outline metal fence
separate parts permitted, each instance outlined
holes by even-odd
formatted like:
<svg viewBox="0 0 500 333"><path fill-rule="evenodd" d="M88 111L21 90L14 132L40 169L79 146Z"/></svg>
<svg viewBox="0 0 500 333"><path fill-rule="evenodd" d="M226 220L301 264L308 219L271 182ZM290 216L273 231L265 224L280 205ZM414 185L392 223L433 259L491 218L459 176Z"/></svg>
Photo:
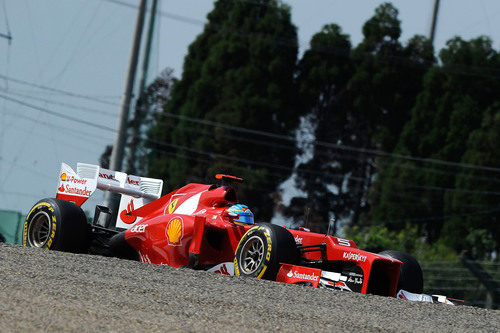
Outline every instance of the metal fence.
<svg viewBox="0 0 500 333"><path fill-rule="evenodd" d="M432 295L444 295L448 297L464 300L466 305L476 306L496 309L500 309L500 262L495 262L483 261L479 262L466 258L462 257L461 260L453 261L442 261L420 262L424 276L424 293Z"/></svg>

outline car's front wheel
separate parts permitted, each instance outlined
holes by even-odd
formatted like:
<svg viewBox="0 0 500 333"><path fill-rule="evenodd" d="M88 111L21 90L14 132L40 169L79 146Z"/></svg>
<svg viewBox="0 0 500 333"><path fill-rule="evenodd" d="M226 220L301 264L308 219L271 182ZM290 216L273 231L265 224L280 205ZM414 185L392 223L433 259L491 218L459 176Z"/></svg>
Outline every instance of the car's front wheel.
<svg viewBox="0 0 500 333"><path fill-rule="evenodd" d="M297 262L298 258L298 250L294 239L290 232L284 228L279 226L267 223L259 223L248 230L241 239L238 245L234 259L235 275L240 276L253 277L271 280L275 280L281 263L288 263L293 264Z"/></svg>

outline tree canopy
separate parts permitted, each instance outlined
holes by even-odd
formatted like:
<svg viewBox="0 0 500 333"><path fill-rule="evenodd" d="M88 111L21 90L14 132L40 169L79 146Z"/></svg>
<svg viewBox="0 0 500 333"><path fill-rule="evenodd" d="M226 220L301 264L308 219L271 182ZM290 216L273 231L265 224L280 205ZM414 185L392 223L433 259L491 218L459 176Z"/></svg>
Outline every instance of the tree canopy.
<svg viewBox="0 0 500 333"><path fill-rule="evenodd" d="M396 8L390 2L380 5L362 27L363 41L354 46L338 24L327 24L311 38L309 45L299 58L296 27L292 24L289 6L277 0L237 1L217 0L203 31L190 46L185 58L182 77L162 95L167 96L148 129L147 157L142 156L150 176L166 179L166 192L190 182L212 182L214 173L228 173L245 178L246 182L238 187L240 201L249 205L259 221L268 220L279 212L290 226L307 225L315 231L326 232L332 220L337 221L335 232L344 232L374 250L391 243L395 249L418 252L432 257L454 258L463 250L478 258L490 258L499 252L498 200L500 155L497 150L500 130L500 58L490 39L483 36L467 40L455 36L436 56L431 41L418 35L401 42L401 22ZM294 189L298 192L286 203L281 199Z"/></svg>

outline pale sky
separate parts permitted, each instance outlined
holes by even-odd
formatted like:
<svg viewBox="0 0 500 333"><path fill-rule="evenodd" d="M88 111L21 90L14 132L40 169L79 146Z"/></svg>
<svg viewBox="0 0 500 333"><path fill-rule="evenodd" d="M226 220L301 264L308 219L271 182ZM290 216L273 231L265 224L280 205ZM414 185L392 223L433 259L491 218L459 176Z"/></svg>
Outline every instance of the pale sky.
<svg viewBox="0 0 500 333"><path fill-rule="evenodd" d="M55 196L60 163L65 162L75 168L77 161L96 164L104 147L113 142L113 131L95 127L89 123L115 129L120 100L123 90L136 14L135 9L107 0L0 0L0 34L12 33L12 44L0 37L0 209L26 212L38 199ZM160 18L160 29L152 65L155 73L166 67L173 67L175 76L180 76L187 47L202 30L207 14L212 8L213 0L162 0L162 10L165 14ZM354 46L362 40L361 27L383 1L353 0L284 0L292 7L292 19L298 30L301 51L307 48L311 36L325 24L338 23L350 37ZM437 49L442 48L447 40L456 35L467 39L488 34L494 41L494 46L498 51L500 44L500 0L442 0L435 44ZM433 0L400 0L391 2L399 9L403 32L401 40L405 42L415 34L428 34ZM124 4L137 5L137 0L119 0ZM97 196L94 205L102 198ZM62 119L61 115L74 119ZM93 205L86 208L93 211Z"/></svg>

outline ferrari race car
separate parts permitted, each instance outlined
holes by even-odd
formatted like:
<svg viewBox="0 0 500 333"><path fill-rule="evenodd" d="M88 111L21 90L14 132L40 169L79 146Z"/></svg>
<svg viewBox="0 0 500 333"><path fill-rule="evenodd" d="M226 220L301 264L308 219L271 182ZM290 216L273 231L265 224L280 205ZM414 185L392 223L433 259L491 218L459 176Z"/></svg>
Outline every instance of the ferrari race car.
<svg viewBox="0 0 500 333"><path fill-rule="evenodd" d="M76 172L69 166L63 163L61 168L56 198L45 198L36 203L29 212L23 227L23 246L79 253L99 254L141 261L147 263L199 269L230 275L267 279L286 283L380 295L422 301L452 303L447 297L424 295L422 271L417 261L409 255L398 251L386 251L376 254L360 250L353 241L325 234L314 233L305 228L294 230L268 223L254 223L253 214L247 206L238 204L236 191L232 186L210 185L192 183L161 197L163 180L135 176L101 168L96 165L78 163ZM89 224L81 206L97 189L114 192L122 195L114 224L113 212L106 206L96 205L93 222ZM234 176L216 175L222 182L242 180Z"/></svg>

